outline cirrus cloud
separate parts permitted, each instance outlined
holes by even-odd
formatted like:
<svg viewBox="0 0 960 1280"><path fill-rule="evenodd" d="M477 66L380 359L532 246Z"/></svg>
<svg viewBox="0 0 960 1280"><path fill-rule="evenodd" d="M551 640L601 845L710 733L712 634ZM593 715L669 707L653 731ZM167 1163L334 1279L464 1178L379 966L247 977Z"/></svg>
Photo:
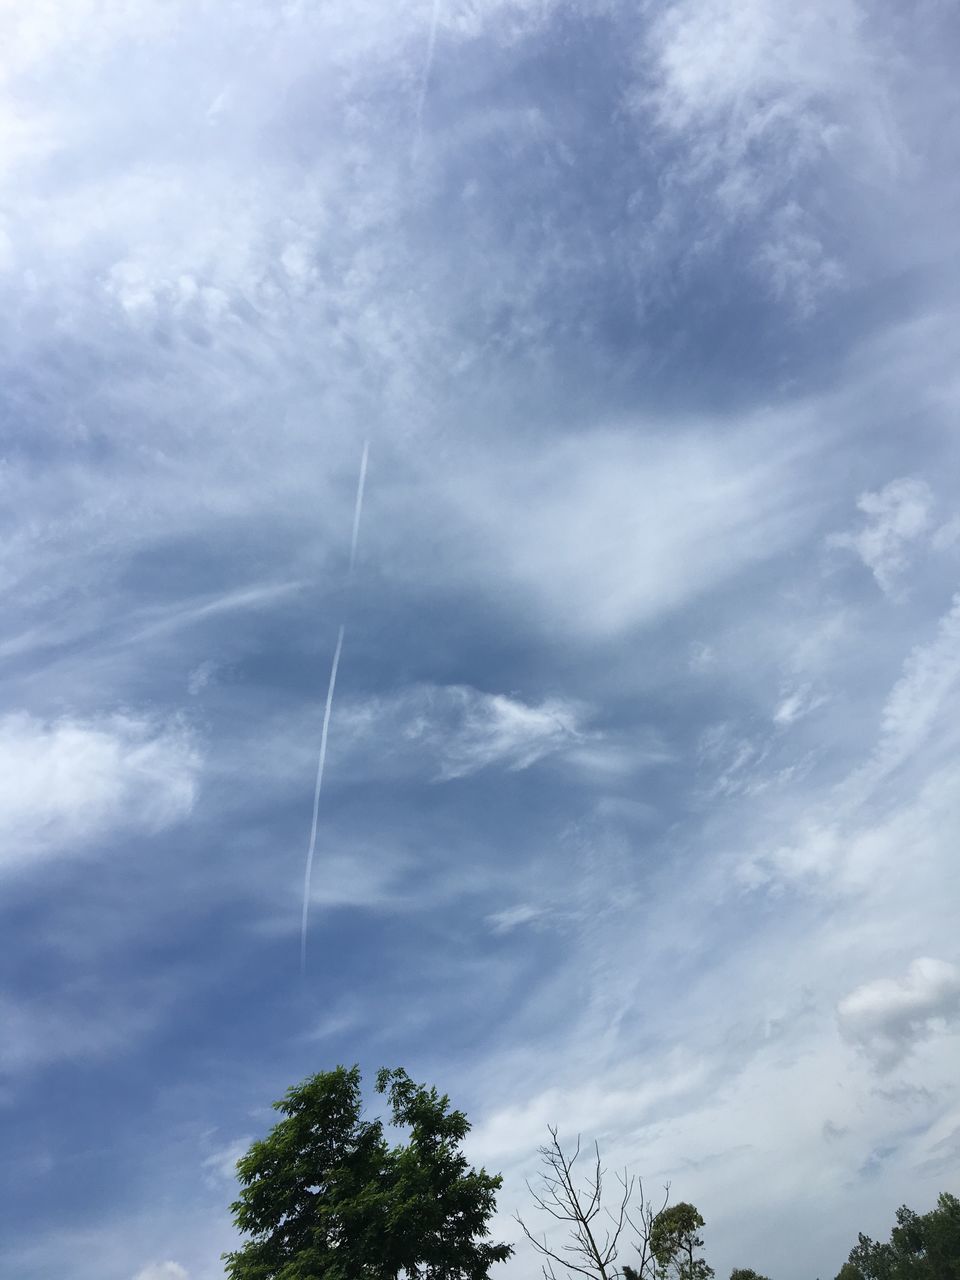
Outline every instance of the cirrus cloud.
<svg viewBox="0 0 960 1280"><path fill-rule="evenodd" d="M64 717L50 721L21 711L0 718L0 844L4 849L0 870L9 870L47 858L81 851L116 830L149 834L183 819L191 811L196 796L201 757L191 732L179 721L158 722L147 716L123 713L96 718Z"/></svg>
<svg viewBox="0 0 960 1280"><path fill-rule="evenodd" d="M190 1280L187 1270L176 1261L165 1261L146 1266L137 1273L133 1280Z"/></svg>
<svg viewBox="0 0 960 1280"><path fill-rule="evenodd" d="M955 1026L960 1018L960 970L955 964L928 957L913 960L904 975L898 978L881 978L859 986L842 999L837 1006L837 1016L842 1035L850 1043L869 1056L880 1070L889 1070L903 1060L918 1043L941 1029Z"/></svg>
<svg viewBox="0 0 960 1280"><path fill-rule="evenodd" d="M930 528L933 493L925 481L904 477L892 481L877 492L866 492L858 498L857 507L865 518L860 529L829 535L828 546L853 551L870 571L885 594L892 596L897 593L901 579L909 564L914 547Z"/></svg>

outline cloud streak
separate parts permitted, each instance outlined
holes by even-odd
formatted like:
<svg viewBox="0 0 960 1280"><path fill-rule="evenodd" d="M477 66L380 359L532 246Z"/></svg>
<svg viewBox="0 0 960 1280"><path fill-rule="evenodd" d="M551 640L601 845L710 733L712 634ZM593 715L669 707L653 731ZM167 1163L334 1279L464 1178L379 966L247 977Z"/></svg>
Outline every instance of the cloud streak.
<svg viewBox="0 0 960 1280"><path fill-rule="evenodd" d="M425 773L439 783L470 777L495 766L519 773L552 756L571 756L595 742L599 736L584 728L585 709L563 698L547 698L538 703L528 703L519 698L460 685L439 686L422 684L391 695L346 702L340 713L341 748L361 769L367 762L373 776L385 769Z"/></svg>
<svg viewBox="0 0 960 1280"><path fill-rule="evenodd" d="M185 724L124 713L94 719L67 717L49 721L19 711L0 718L0 813L0 841L5 851L0 867L5 871L21 870L53 858L89 853L101 841L119 833L145 838L187 818L194 806L203 762L197 743Z"/></svg>
<svg viewBox="0 0 960 1280"><path fill-rule="evenodd" d="M850 1043L867 1054L881 1070L887 1071L898 1065L916 1045L940 1028L948 1031L960 1021L960 971L955 964L923 956L912 961L904 975L898 978L880 978L857 987L840 1001L837 1008L837 1017L842 1034Z"/></svg>
<svg viewBox="0 0 960 1280"><path fill-rule="evenodd" d="M344 627L341 623L332 660L323 717L312 812L311 826L305 865L300 937L300 967L302 977L306 972L307 936L313 867L318 827L319 808L326 758L330 723L337 676L344 638Z"/></svg>

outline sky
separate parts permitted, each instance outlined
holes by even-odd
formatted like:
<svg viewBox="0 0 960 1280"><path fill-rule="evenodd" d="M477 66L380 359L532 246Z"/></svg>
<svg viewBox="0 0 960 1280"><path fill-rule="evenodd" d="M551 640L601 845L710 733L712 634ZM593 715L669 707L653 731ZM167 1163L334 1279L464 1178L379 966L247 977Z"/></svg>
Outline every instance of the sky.
<svg viewBox="0 0 960 1280"><path fill-rule="evenodd" d="M789 1280L834 1276L860 1231L885 1236L901 1202L922 1210L960 1183L960 774L960 85L960 15L948 0L871 3L848 0L422 0L7 0L0 9L0 937L1 1271L22 1280L214 1280L230 1247L235 1158L274 1121L270 1103L306 1074L358 1061L367 1083L382 1064L438 1085L470 1116L469 1158L503 1174L496 1238L519 1241L514 1211L539 1225L525 1186L550 1123L703 1212L708 1261ZM329 719L301 973L304 876L331 663L344 630ZM520 1243L502 1280L538 1275L537 1259Z"/></svg>

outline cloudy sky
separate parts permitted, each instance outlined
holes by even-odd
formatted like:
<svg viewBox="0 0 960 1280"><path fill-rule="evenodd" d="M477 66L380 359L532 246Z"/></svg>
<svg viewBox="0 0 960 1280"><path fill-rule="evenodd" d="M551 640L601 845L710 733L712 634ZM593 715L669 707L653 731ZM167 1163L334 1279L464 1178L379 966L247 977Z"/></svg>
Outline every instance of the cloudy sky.
<svg viewBox="0 0 960 1280"><path fill-rule="evenodd" d="M499 1229L508 1240L549 1121L702 1209L717 1275L748 1265L782 1280L833 1276L860 1230L885 1234L899 1202L929 1208L940 1189L960 1190L960 946L957 942L960 708L960 170L957 8L946 0L859 4L851 0L417 0L7 0L0 11L0 357L2 361L0 721L0 1117L4 1150L0 1270L21 1280L213 1280L231 1244L232 1164L289 1083L339 1062L399 1066L448 1090L474 1121L470 1155L505 1174ZM304 978L300 973L301 899L328 679L340 626L345 626L318 815ZM354 566L349 561L363 448L369 457ZM538 1274L522 1248L503 1280Z"/></svg>

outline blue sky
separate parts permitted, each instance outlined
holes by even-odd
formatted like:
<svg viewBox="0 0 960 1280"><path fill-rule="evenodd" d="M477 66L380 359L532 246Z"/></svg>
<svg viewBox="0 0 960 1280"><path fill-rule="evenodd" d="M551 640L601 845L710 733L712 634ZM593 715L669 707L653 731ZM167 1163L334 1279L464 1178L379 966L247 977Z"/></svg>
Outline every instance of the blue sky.
<svg viewBox="0 0 960 1280"><path fill-rule="evenodd" d="M470 1155L505 1174L499 1230L509 1240L547 1123L600 1140L607 1158L699 1205L717 1274L748 1265L782 1280L833 1275L860 1231L885 1232L899 1202L926 1208L960 1165L958 878L960 691L960 202L956 8L940 0L886 6L839 0L675 0L673 4L480 0L415 4L53 0L3 8L0 106L3 605L0 731L2 1270L23 1280L212 1280L231 1244L232 1161L272 1120L267 1105L304 1074L343 1062L402 1066L448 1090L474 1121ZM327 682L339 625L346 625L320 806L305 982L299 976L300 899ZM356 566L348 558L363 445L370 451ZM522 1247L503 1279L537 1273Z"/></svg>

